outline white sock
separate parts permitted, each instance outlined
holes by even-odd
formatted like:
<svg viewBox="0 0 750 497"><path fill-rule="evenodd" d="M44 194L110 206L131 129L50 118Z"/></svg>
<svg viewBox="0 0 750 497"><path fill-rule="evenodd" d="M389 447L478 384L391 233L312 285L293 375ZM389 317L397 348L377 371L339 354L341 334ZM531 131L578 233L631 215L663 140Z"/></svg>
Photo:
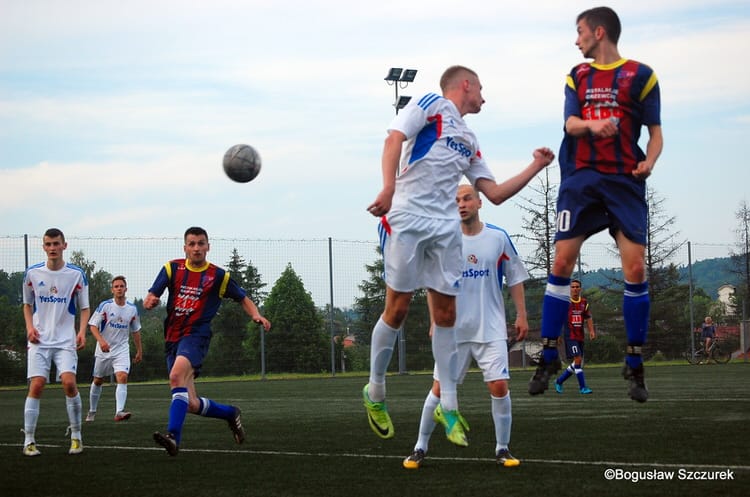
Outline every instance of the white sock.
<svg viewBox="0 0 750 497"><path fill-rule="evenodd" d="M35 431L40 409L40 399L29 397L27 396L25 401L24 416L24 426L25 440L24 445L27 445L31 443L35 443Z"/></svg>
<svg viewBox="0 0 750 497"><path fill-rule="evenodd" d="M491 395L491 409L496 435L496 452L502 449L507 449L509 444L510 439L512 420L510 391L505 396L500 398Z"/></svg>
<svg viewBox="0 0 750 497"><path fill-rule="evenodd" d="M422 449L427 454L430 439L436 425L433 416L433 414L440 402L440 397L438 397L430 390L424 402L420 422L418 439L414 448L414 450Z"/></svg>
<svg viewBox="0 0 750 497"><path fill-rule="evenodd" d="M442 408L449 411L458 409L458 403L456 381L456 371L457 351L455 339L454 327L446 327L434 326L432 336L432 350L438 373L438 379L440 383L441 397Z"/></svg>
<svg viewBox="0 0 750 497"><path fill-rule="evenodd" d="M371 350L370 371L368 393L370 400L377 402L382 402L385 398L385 375L391 359L397 337L398 330L391 327L386 324L381 317L375 325L372 332L371 343Z"/></svg>
<svg viewBox="0 0 750 497"><path fill-rule="evenodd" d="M90 406L89 411L96 412L98 407L98 403L103 389L101 385L97 385L92 382L90 389Z"/></svg>
<svg viewBox="0 0 750 497"><path fill-rule="evenodd" d="M80 394L78 391L74 397L66 397L66 408L69 420L71 433L71 439L77 439L81 440L81 430L82 408L82 403Z"/></svg>
<svg viewBox="0 0 750 497"><path fill-rule="evenodd" d="M116 396L116 413L122 412L125 408L127 396L127 384L120 384L118 383L116 387L115 398Z"/></svg>

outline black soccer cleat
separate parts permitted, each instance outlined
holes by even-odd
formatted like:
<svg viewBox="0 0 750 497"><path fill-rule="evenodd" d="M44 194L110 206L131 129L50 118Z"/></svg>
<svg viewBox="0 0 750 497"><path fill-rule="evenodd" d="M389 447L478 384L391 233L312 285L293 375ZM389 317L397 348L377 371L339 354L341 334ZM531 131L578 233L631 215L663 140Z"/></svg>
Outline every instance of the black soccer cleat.
<svg viewBox="0 0 750 497"><path fill-rule="evenodd" d="M551 364L546 364L543 356L539 361L539 363L533 376L529 382L528 391L530 395L536 395L543 394L548 389L550 377L556 375L561 366L561 362L558 357Z"/></svg>
<svg viewBox="0 0 750 497"><path fill-rule="evenodd" d="M165 448L167 452L170 456L176 456L178 453L178 446L173 434L171 433L163 434L158 432L154 432L153 437L154 441L159 445Z"/></svg>
<svg viewBox="0 0 750 497"><path fill-rule="evenodd" d="M242 444L246 437L245 431L242 425L241 420L241 410L235 406L234 413L232 418L228 420L229 427L232 432L234 440L238 444Z"/></svg>
<svg viewBox="0 0 750 497"><path fill-rule="evenodd" d="M626 364L623 368L623 376L628 382L628 394L631 399L641 403L647 402L648 397L648 391L645 385L644 376L644 368L642 364L634 368L632 368Z"/></svg>

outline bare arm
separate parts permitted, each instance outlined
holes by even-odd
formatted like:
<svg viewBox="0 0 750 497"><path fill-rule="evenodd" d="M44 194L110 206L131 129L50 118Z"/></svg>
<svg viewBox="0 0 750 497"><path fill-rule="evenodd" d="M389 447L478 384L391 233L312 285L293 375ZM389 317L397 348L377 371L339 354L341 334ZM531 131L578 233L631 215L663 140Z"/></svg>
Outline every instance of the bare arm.
<svg viewBox="0 0 750 497"><path fill-rule="evenodd" d="M264 317L260 314L258 310L256 305L246 296L241 302L242 307L246 314L252 318L254 322L261 324L267 332L271 328L271 323Z"/></svg>
<svg viewBox="0 0 750 497"><path fill-rule="evenodd" d="M590 318L586 320L586 324L589 331L589 336L591 340L592 340L596 339L596 335L595 328L593 322L593 318Z"/></svg>
<svg viewBox="0 0 750 497"><path fill-rule="evenodd" d="M103 353L104 352L108 352L110 351L108 342L102 336L98 327L93 325L89 325L89 328L92 334L99 345Z"/></svg>
<svg viewBox="0 0 750 497"><path fill-rule="evenodd" d="M136 346L136 354L134 358L134 363L140 363L142 360L142 347L141 332L137 331L132 333L133 339Z"/></svg>
<svg viewBox="0 0 750 497"><path fill-rule="evenodd" d="M514 325L517 335L517 340L521 341L525 339L529 330L527 315L525 304L525 292L523 283L520 283L509 287L509 292L514 304L516 311L516 319Z"/></svg>
<svg viewBox="0 0 750 497"><path fill-rule="evenodd" d="M565 122L565 132L575 137L581 137L590 134L597 137L612 137L619 133L618 125L616 120L612 119L584 120L578 116L572 115Z"/></svg>
<svg viewBox="0 0 750 497"><path fill-rule="evenodd" d="M90 316L90 308L80 309L80 325L79 331L76 337L77 349L79 350L84 348L86 341L86 332L88 327L88 323Z"/></svg>
<svg viewBox="0 0 750 497"><path fill-rule="evenodd" d="M663 147L663 139L662 130L660 125L648 125L649 139L646 149L646 158L638 164L632 174L636 177L642 179L646 179L651 174L656 162L662 151Z"/></svg>
<svg viewBox="0 0 750 497"><path fill-rule="evenodd" d="M392 198L395 191L395 182L403 143L406 139L405 135L399 131L391 130L386 138L381 161L383 188L374 201L367 209L373 216L379 217L384 215L391 209Z"/></svg>
<svg viewBox="0 0 750 497"><path fill-rule="evenodd" d="M31 304L23 304L23 312L25 324L26 328L27 338L30 343L39 343L39 333L37 329L33 326L33 310Z"/></svg>
<svg viewBox="0 0 750 497"><path fill-rule="evenodd" d="M533 160L526 168L516 175L501 183L497 183L486 178L480 178L476 183L476 188L480 191L494 204L498 205L509 199L523 188L532 179L555 159L555 155L549 148L543 147L533 151Z"/></svg>

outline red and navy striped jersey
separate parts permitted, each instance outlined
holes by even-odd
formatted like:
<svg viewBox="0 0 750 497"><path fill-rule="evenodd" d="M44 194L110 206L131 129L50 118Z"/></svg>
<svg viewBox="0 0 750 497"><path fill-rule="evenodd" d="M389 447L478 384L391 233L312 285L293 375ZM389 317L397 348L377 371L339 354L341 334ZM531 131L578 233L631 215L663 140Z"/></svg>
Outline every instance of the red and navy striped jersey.
<svg viewBox="0 0 750 497"><path fill-rule="evenodd" d="M567 77L565 92L565 105L564 114L565 122L571 116L577 116L584 120L610 119L618 125L619 133L612 137L595 137L591 135L576 137L566 133L560 149L559 160L563 177L581 168L591 167L606 174L630 174L640 161L644 160L645 154L638 144L642 126L660 125L660 91L655 73L649 66L633 60L621 59L613 64L605 65L582 63L573 68Z"/></svg>
<svg viewBox="0 0 750 497"><path fill-rule="evenodd" d="M584 335L583 326L585 321L591 318L588 301L584 297L580 297L578 301L571 300L568 313L568 325L565 337L571 340L584 341Z"/></svg>
<svg viewBox="0 0 750 497"><path fill-rule="evenodd" d="M149 292L159 297L168 288L167 315L164 324L165 342L176 342L188 334L211 336L210 322L218 311L223 298L230 298L238 302L245 298L246 293L230 276L225 270L209 262L198 268L191 267L186 259L176 259L165 264L160 271Z"/></svg>

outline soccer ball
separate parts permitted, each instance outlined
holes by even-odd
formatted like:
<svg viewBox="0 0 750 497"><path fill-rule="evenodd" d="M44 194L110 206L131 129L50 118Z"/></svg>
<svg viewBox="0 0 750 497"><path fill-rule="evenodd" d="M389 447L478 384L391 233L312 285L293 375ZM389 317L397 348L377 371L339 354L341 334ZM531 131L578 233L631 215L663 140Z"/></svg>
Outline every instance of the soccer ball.
<svg viewBox="0 0 750 497"><path fill-rule="evenodd" d="M224 171L229 178L236 182L244 183L252 180L259 174L261 167L261 159L258 153L253 147L243 144L239 144L231 147L225 154L223 160L223 167Z"/></svg>

